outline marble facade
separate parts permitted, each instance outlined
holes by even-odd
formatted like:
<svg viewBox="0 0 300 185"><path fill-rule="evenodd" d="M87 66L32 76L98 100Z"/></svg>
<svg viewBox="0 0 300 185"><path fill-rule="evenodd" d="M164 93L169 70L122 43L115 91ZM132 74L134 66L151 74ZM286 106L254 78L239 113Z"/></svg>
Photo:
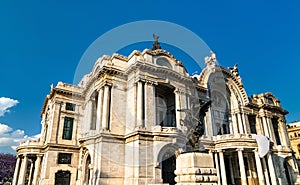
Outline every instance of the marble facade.
<svg viewBox="0 0 300 185"><path fill-rule="evenodd" d="M41 138L37 141L28 141L17 146L17 160L13 184L17 185L30 184L74 184L78 185L97 184L113 185L164 184L175 184L176 157L180 156L180 151L188 152L194 149L205 150L211 158L209 166L216 169L213 174L216 184L221 185L233 184L240 185L279 185L295 184L299 171L292 154L291 146L286 129L285 118L287 111L282 108L278 99L271 93L255 94L248 98L236 65L229 69L218 65L215 54L205 58L206 66L199 75L188 75L184 65L168 52L159 48L154 50L134 51L127 57L116 54L99 58L90 73L84 76L78 86L59 82L50 92L45 99L41 114L42 120ZM257 134L266 138L269 142L267 153L261 156L259 152L261 148L256 139ZM199 135L196 139L191 136L197 129L200 124ZM204 115L200 116L202 105L208 105Z"/></svg>

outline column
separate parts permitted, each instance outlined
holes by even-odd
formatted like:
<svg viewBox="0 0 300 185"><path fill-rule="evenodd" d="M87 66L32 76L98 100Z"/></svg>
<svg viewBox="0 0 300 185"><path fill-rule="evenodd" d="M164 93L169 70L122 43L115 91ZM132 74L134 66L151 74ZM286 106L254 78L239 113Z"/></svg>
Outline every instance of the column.
<svg viewBox="0 0 300 185"><path fill-rule="evenodd" d="M259 182L259 185L265 185L264 176L264 175L261 162L258 152L258 149L255 149L254 152L256 165Z"/></svg>
<svg viewBox="0 0 300 185"><path fill-rule="evenodd" d="M250 133L251 131L250 132L250 127L249 123L248 116L246 113L242 113L243 123L244 123L245 133Z"/></svg>
<svg viewBox="0 0 300 185"><path fill-rule="evenodd" d="M176 123L177 127L180 126L181 118L181 110L180 97L180 93L179 89L176 89L174 93L175 93L175 105Z"/></svg>
<svg viewBox="0 0 300 185"><path fill-rule="evenodd" d="M147 82L146 84L145 82L144 95L144 109L145 117L144 124L145 128L151 129L152 127L156 125L156 115L155 110L156 112L155 101L155 88L153 82Z"/></svg>
<svg viewBox="0 0 300 185"><path fill-rule="evenodd" d="M101 169L101 161L102 163L101 158L102 158L101 155L96 155L95 156L96 160L95 158L94 162L95 160L94 164L95 178L95 185L100 185ZM101 143L97 143L96 146L96 152L99 154L103 151L101 151L102 145Z"/></svg>
<svg viewBox="0 0 300 185"><path fill-rule="evenodd" d="M233 134L234 132L233 128L233 124L232 120L230 120L228 121L229 125L229 134Z"/></svg>
<svg viewBox="0 0 300 185"><path fill-rule="evenodd" d="M262 160L262 165L264 173L264 176L266 181L266 185L270 185L269 175L268 170L266 164L265 158L264 157L260 160Z"/></svg>
<svg viewBox="0 0 300 185"><path fill-rule="evenodd" d="M38 185L38 176L40 173L40 167L42 155L39 155L38 153L37 158L35 162L35 167L34 174L33 178L32 185Z"/></svg>
<svg viewBox="0 0 300 185"><path fill-rule="evenodd" d="M102 108L103 94L103 90L101 87L98 94L97 106L96 121L96 129L99 130L100 130L101 126L102 114Z"/></svg>
<svg viewBox="0 0 300 185"><path fill-rule="evenodd" d="M90 100L92 99L88 100L86 110L87 108L86 114L87 114L86 116L87 122L86 126L87 124L87 129L86 131L90 130L92 127L91 128L92 124L92 115L93 113L92 108L93 104L92 106L92 100Z"/></svg>
<svg viewBox="0 0 300 185"><path fill-rule="evenodd" d="M289 146L290 146L289 140L290 142L288 135L286 127L285 120L281 118L279 119L278 120L278 125L280 133L282 137L281 136L282 140L283 138L282 145Z"/></svg>
<svg viewBox="0 0 300 185"><path fill-rule="evenodd" d="M267 154L268 162L269 172L271 179L272 185L277 185L277 179L276 174L275 167L273 163L272 154L270 152Z"/></svg>
<svg viewBox="0 0 300 185"><path fill-rule="evenodd" d="M13 180L12 185L17 185L17 181L19 173L20 168L20 164L21 160L19 156L17 156L17 160L14 172Z"/></svg>
<svg viewBox="0 0 300 185"><path fill-rule="evenodd" d="M143 83L140 81L138 81L137 84L137 111L136 109L137 113L137 126L138 128L142 128L143 126Z"/></svg>
<svg viewBox="0 0 300 185"><path fill-rule="evenodd" d="M269 118L267 118L267 121L269 129L269 134L271 139L274 143L276 146L277 144L274 131L272 120Z"/></svg>
<svg viewBox="0 0 300 185"><path fill-rule="evenodd" d="M103 104L102 121L102 130L107 130L109 129L108 125L109 117L109 110L110 112L109 107L110 97L109 86L107 85L104 86Z"/></svg>
<svg viewBox="0 0 300 185"><path fill-rule="evenodd" d="M24 185L25 183L25 181L26 175L28 158L27 154L24 154L24 158L22 160L19 176L18 183L18 185Z"/></svg>
<svg viewBox="0 0 300 185"><path fill-rule="evenodd" d="M268 124L266 118L267 117L262 117L263 122L263 126L265 135L266 136L270 138L269 129L268 128Z"/></svg>
<svg viewBox="0 0 300 185"><path fill-rule="evenodd" d="M229 168L230 170L231 184L235 185L233 184L235 184L234 173L232 165L232 157L230 157L229 160Z"/></svg>
<svg viewBox="0 0 300 185"><path fill-rule="evenodd" d="M236 118L236 114L232 114L232 118L233 128L234 134L238 134L239 132L238 127L238 123Z"/></svg>
<svg viewBox="0 0 300 185"><path fill-rule="evenodd" d="M93 176L94 172L93 174L93 168L91 164L90 163L88 167L89 169L89 179L88 184L90 185L91 184L92 185L93 183Z"/></svg>
<svg viewBox="0 0 300 185"><path fill-rule="evenodd" d="M212 116L212 112L210 111L212 111L210 106L209 106L207 111L205 115L205 121L206 119L205 124L206 122L205 129L205 135L208 136L212 136L213 134L213 128L210 123L211 123L212 118L213 120Z"/></svg>
<svg viewBox="0 0 300 185"><path fill-rule="evenodd" d="M256 130L258 131L257 134L264 135L265 135L262 123L261 122L260 117L256 116L256 124L258 124L259 130L260 131Z"/></svg>
<svg viewBox="0 0 300 185"><path fill-rule="evenodd" d="M222 150L219 150L218 153L219 153L220 161L220 166L222 181L222 185L227 185L226 172L226 170L224 160L224 155Z"/></svg>
<svg viewBox="0 0 300 185"><path fill-rule="evenodd" d="M219 167L218 154L216 150L214 156L215 154L215 159L214 157L215 161L216 169L217 173L218 185L221 185L220 176L220 171Z"/></svg>
<svg viewBox="0 0 300 185"><path fill-rule="evenodd" d="M51 123L48 125L49 131L49 139L51 143L57 143L58 139L58 131L60 130L56 128L59 128L60 120L60 114L62 106L62 102L56 101L55 101L53 105L53 112L51 113L52 115L52 120L48 123Z"/></svg>
<svg viewBox="0 0 300 185"><path fill-rule="evenodd" d="M237 114L238 120L239 130L240 134L244 134L243 124L241 116L241 113L239 113Z"/></svg>
<svg viewBox="0 0 300 185"><path fill-rule="evenodd" d="M213 152L214 151L210 150L208 152L212 159L214 158Z"/></svg>
<svg viewBox="0 0 300 185"><path fill-rule="evenodd" d="M241 181L241 185L247 185L247 179L245 169L244 163L243 152L242 153L243 149L237 149L238 155L239 165L240 169Z"/></svg>
<svg viewBox="0 0 300 185"><path fill-rule="evenodd" d="M28 180L28 184L32 185L30 184L32 184L32 179L33 175L34 171L33 173L34 167L34 162L31 158L30 170Z"/></svg>

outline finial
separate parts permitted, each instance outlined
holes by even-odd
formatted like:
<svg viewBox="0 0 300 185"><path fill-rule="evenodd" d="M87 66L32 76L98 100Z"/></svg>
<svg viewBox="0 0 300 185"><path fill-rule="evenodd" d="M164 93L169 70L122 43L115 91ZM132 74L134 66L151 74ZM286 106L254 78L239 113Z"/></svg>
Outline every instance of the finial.
<svg viewBox="0 0 300 185"><path fill-rule="evenodd" d="M229 67L230 72L234 75L237 76L239 76L238 67L237 69L238 64L236 64L232 67Z"/></svg>
<svg viewBox="0 0 300 185"><path fill-rule="evenodd" d="M210 51L211 58L215 63L217 59L216 57L216 54L212 51Z"/></svg>
<svg viewBox="0 0 300 185"><path fill-rule="evenodd" d="M158 43L159 36L154 34L153 33L154 42L152 46L152 50L162 49L161 48L159 41Z"/></svg>
<svg viewBox="0 0 300 185"><path fill-rule="evenodd" d="M210 57L206 56L205 59L205 63L208 65L215 65L217 61L216 54L212 51L210 51Z"/></svg>

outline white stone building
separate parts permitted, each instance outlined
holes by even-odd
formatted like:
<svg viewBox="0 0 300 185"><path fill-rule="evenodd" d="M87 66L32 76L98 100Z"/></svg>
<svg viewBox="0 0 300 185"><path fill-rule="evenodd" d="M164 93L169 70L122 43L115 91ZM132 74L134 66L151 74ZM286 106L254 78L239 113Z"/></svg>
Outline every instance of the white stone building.
<svg viewBox="0 0 300 185"><path fill-rule="evenodd" d="M270 93L248 96L244 88L236 66L232 68L227 69L217 65L214 53L205 59L206 66L199 75L189 76L183 64L166 51L157 47L151 50L146 49L142 52L134 51L127 57L116 54L112 56L103 56L97 60L91 72L85 76L77 86L59 82L56 87L52 87L50 93L46 96L42 110L42 135L39 141L30 141L20 144L17 149L18 158L15 171L13 185L30 184L76 184L80 185L91 184L119 185L156 184L174 184L176 157L181 151L204 150L210 153L214 160L218 178L218 184L255 185L279 185L295 184L298 173L298 169L293 158L285 123L285 116L288 112L281 108L279 100ZM256 138L260 135L261 140L266 141L264 147L258 144ZM28 162L30 161L30 170L27 170Z"/></svg>

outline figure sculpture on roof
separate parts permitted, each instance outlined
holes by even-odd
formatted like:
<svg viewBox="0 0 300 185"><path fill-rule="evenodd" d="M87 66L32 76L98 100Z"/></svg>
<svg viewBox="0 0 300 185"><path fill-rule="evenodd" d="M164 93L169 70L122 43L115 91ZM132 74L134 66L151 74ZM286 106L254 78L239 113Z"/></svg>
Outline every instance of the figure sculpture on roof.
<svg viewBox="0 0 300 185"><path fill-rule="evenodd" d="M158 43L159 36L154 34L153 33L154 42L152 46L152 50L162 49L161 48L159 41Z"/></svg>

